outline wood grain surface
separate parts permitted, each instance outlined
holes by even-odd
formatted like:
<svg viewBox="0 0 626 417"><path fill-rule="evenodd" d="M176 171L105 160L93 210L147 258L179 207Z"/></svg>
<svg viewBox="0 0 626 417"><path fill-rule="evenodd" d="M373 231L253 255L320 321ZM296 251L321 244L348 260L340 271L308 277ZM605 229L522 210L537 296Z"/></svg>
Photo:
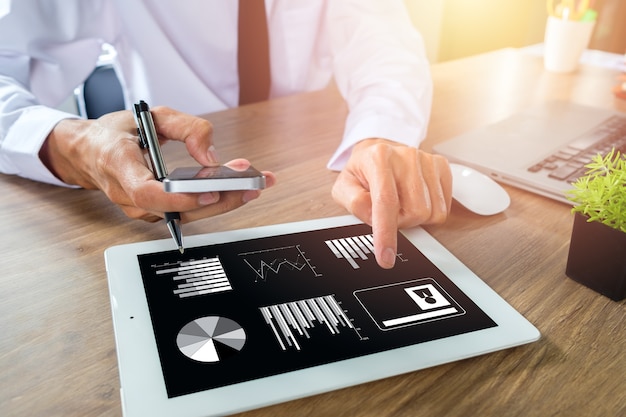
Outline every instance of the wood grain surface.
<svg viewBox="0 0 626 417"><path fill-rule="evenodd" d="M542 332L542 339L532 344L248 412L241 416L571 416L626 416L625 302L614 302L568 279L564 273L573 218L566 205L506 186L513 202L508 210L496 216L480 217L455 204L447 224L425 228ZM0 176L0 416L121 416L118 371L103 251L112 245L170 237L164 225L129 220L99 192L55 187L11 176ZM333 86L323 91L293 96L207 115L215 126L215 142L222 160L246 156L257 168L275 171L279 182L259 198L232 213L182 226L186 235L243 228L346 214L329 196L336 174L325 167L342 134L347 108ZM540 101L557 98L626 111L626 104L611 95L617 72L588 66L570 75L545 73L541 59L510 48L504 50L432 66L435 89L431 121L424 149L461 132L492 122ZM163 149L169 169L190 163L182 147L167 143Z"/></svg>

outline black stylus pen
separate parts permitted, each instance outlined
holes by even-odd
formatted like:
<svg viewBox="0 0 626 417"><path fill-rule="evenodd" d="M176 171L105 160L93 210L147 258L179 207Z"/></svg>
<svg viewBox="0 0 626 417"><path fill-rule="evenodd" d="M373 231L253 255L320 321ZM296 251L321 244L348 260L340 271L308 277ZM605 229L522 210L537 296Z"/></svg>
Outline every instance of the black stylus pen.
<svg viewBox="0 0 626 417"><path fill-rule="evenodd" d="M168 174L162 155L158 139L148 104L142 100L134 106L134 110L135 118L138 129L138 133L141 147L148 150L153 172L156 179L162 181ZM180 252L184 252L182 233L180 222L180 214L177 212L165 212L165 218L166 224Z"/></svg>

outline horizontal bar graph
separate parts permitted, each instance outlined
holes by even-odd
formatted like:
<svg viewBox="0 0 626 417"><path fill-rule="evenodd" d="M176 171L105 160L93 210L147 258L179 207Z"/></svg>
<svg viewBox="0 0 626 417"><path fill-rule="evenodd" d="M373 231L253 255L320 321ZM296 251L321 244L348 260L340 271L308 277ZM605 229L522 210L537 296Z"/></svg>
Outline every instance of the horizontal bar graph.
<svg viewBox="0 0 626 417"><path fill-rule="evenodd" d="M156 275L161 275L170 276L176 285L173 293L181 298L217 293L232 290L232 287L228 278L218 257L210 257L197 260L183 261L172 264L156 265Z"/></svg>

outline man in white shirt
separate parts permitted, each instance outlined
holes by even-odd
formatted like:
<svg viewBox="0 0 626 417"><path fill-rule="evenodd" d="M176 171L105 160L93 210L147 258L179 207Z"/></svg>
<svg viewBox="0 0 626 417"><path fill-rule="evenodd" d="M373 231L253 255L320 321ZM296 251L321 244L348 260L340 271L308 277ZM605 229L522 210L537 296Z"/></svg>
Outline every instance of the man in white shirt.
<svg viewBox="0 0 626 417"><path fill-rule="evenodd" d="M137 144L136 129L131 111L111 113L95 120L83 120L54 109L93 70L103 43L114 45L118 55L116 69L125 89L127 105L143 99L152 105L158 135L171 140L184 141L190 154L203 166L218 162L211 141L211 123L190 115L221 110L239 105L239 85L237 61L237 0L5 0L4 16L0 16L0 171L54 184L100 189L130 217L156 222L166 212L180 212L184 222L227 212L260 195L258 191L196 194L167 194L153 177ZM265 9L269 31L271 81L270 98L323 88L333 77L349 108L344 135L327 167L341 171L332 192L335 199L353 214L373 226L377 262L385 268L394 266L397 228L445 221L451 202L451 174L446 160L416 149L426 132L433 89L421 39L411 24L401 0L265 0ZM276 180L271 172L266 172L270 187Z"/></svg>

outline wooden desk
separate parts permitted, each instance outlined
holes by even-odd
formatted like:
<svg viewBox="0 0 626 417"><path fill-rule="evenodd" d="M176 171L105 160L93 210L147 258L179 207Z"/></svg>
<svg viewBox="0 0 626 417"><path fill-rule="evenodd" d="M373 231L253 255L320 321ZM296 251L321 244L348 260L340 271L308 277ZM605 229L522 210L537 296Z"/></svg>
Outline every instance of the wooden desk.
<svg viewBox="0 0 626 417"><path fill-rule="evenodd" d="M455 206L447 224L426 229L542 331L543 339L533 344L245 413L249 416L614 416L626 414L625 302L616 303L568 279L564 273L573 218L567 206L508 186L513 204L504 214L484 218ZM2 241L0 255L0 416L121 416L119 382L103 252L107 246L169 237L165 226L128 220L98 192L58 188L4 175L0 179L0 234ZM278 185L266 191L261 198L232 213L183 226L187 235L345 214L330 198L330 189L336 175L324 167L341 134L346 108L333 89L212 114L216 141L222 160L245 155L258 167L272 169L278 176ZM585 67L575 74L557 75L544 72L541 59L509 49L433 66L435 94L430 130L424 148L466 130L499 119L533 103L554 97L626 111L626 102L614 99L610 91L617 75L614 71ZM166 145L169 167L186 161L182 148Z"/></svg>

